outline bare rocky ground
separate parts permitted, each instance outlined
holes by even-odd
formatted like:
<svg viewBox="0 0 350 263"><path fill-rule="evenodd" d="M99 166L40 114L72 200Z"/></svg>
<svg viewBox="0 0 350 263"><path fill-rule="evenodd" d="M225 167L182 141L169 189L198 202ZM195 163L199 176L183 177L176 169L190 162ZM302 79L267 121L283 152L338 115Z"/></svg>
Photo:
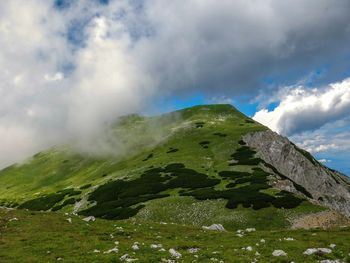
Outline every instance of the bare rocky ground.
<svg viewBox="0 0 350 263"><path fill-rule="evenodd" d="M350 224L350 219L343 215L335 211L322 211L322 212L301 216L301 217L293 220L292 223L292 229L306 229L319 228L328 229L337 226L349 226Z"/></svg>

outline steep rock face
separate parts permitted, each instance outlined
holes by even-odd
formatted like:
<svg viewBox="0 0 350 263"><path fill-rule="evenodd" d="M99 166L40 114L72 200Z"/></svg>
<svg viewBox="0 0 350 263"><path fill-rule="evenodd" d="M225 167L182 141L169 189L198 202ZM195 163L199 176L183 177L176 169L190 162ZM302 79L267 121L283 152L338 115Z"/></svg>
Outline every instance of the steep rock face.
<svg viewBox="0 0 350 263"><path fill-rule="evenodd" d="M264 131L262 132L249 133L242 138L245 143L256 150L256 155L262 159L267 163L273 166L282 174L305 188L319 204L332 208L350 217L350 180L345 176L324 166L316 161L309 153L297 147L286 138L279 135L271 131Z"/></svg>

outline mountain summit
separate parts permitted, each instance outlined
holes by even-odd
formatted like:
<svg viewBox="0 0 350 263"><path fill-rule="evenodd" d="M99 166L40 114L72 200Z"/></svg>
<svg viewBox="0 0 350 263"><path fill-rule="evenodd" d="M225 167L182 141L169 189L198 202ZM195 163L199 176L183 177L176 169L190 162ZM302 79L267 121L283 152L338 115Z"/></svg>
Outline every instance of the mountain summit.
<svg viewBox="0 0 350 263"><path fill-rule="evenodd" d="M288 140L242 114L230 105L205 105L192 107L155 117L147 117L132 115L121 118L108 128L108 137L104 139L110 148L108 154L89 154L69 144L53 148L35 155L23 163L13 165L0 172L0 205L38 211L51 211L72 212L86 216L93 216L108 219L125 219L130 217L155 221L165 221L199 226L219 223L230 229L247 226L265 229L288 227L292 225L294 221L302 216L331 209L350 217L350 183L349 178L320 164L307 152L299 148ZM95 142L97 147L102 137Z"/></svg>

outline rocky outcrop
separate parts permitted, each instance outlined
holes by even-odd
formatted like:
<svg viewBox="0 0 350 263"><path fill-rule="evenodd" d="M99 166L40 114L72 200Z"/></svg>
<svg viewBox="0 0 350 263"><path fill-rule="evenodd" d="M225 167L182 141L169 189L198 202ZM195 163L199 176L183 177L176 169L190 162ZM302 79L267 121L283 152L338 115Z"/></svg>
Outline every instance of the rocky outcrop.
<svg viewBox="0 0 350 263"><path fill-rule="evenodd" d="M286 138L271 131L265 131L261 132L249 133L242 138L245 143L250 147L255 149L257 157L259 157L267 163L277 169L278 172L304 188L311 194L313 199L320 204L336 210L350 217L350 182L349 178L337 172L326 167L318 162L307 152L297 147Z"/></svg>

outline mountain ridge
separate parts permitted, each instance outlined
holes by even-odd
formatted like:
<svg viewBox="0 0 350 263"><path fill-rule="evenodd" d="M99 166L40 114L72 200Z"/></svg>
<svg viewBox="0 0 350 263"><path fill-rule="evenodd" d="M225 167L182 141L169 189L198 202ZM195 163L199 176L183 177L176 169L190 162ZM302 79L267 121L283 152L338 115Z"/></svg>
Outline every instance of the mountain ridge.
<svg viewBox="0 0 350 263"><path fill-rule="evenodd" d="M274 223L271 227L288 227L294 219L301 215L325 210L324 206L341 212L348 215L348 200L343 206L339 205L340 200L335 200L334 196L329 197L332 202L322 202L313 198L312 188L303 181L299 181L281 168L283 161L271 162L270 154L262 154L261 142L267 142L267 138L251 139L258 134L271 133L268 128L247 117L231 105L201 105L152 117L131 115L122 118L112 126L110 134L118 138L116 144L111 140L111 147L124 147L129 156L125 154L98 158L78 153L73 150L59 147L38 154L23 164L10 166L0 172L1 191L0 201L3 205L34 210L46 210L78 213L112 219L120 219L132 217L157 221L172 221L198 225L216 223L222 223L228 228L235 228L244 225L260 228L264 227L261 222L269 219L271 213L275 213ZM173 214L165 209L174 206L182 208L176 210L183 218ZM299 152L298 162L306 163L311 161ZM198 206L195 217L186 215ZM280 184L286 176L290 182L286 185ZM332 177L332 170L327 170L328 177ZM280 141L279 135L274 135L275 141ZM296 149L288 140L287 146ZM244 219L242 224L240 214Z"/></svg>

